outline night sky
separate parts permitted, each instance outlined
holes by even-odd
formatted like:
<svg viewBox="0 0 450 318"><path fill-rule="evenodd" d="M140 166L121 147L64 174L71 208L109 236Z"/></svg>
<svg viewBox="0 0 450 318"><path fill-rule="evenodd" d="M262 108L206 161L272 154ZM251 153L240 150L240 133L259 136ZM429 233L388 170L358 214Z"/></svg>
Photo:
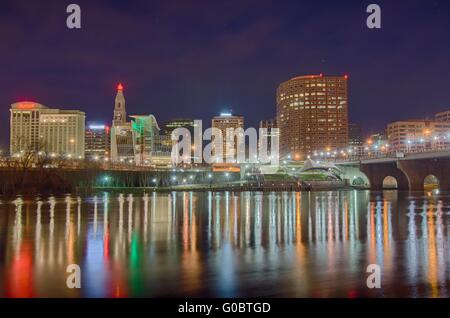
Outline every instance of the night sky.
<svg viewBox="0 0 450 318"><path fill-rule="evenodd" d="M274 117L276 112L275 95L277 84L294 76L310 74L349 75L350 120L361 124L366 134L385 128L386 123L397 119L431 117L436 112L450 109L450 0L361 1L311 0L306 1L226 0L96 1L92 0L18 1L0 0L0 145L7 147L9 138L9 109L11 103L23 100L36 101L51 107L86 111L88 121L111 123L116 83L124 82L128 114L154 114L160 124L175 116L204 119L209 127L212 115L228 109L245 116L246 126L258 124L259 120ZM80 4L82 11L82 30L69 30L66 26L66 6L71 3ZM382 7L382 30L371 30L366 27L366 6L375 2Z"/></svg>

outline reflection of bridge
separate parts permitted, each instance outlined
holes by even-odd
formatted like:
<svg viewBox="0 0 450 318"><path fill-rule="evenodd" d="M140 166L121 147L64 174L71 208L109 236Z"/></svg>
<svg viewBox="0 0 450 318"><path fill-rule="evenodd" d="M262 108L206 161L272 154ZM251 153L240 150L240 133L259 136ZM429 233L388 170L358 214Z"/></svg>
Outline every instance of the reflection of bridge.
<svg viewBox="0 0 450 318"><path fill-rule="evenodd" d="M415 153L408 154L403 157L387 157L348 161L336 161L335 164L345 169L345 167L356 167L367 177L371 190L379 190L383 189L383 181L388 177L392 177L396 179L398 190L409 190L416 191L423 190L425 179L430 176L435 177L439 183L439 189L445 191L450 191L450 150L446 151Z"/></svg>

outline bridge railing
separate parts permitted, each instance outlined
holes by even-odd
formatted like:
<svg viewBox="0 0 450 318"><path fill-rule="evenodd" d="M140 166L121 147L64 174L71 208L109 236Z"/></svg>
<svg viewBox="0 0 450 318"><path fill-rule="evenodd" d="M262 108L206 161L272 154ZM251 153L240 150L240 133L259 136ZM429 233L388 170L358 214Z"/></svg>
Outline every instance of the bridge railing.
<svg viewBox="0 0 450 318"><path fill-rule="evenodd" d="M374 153L369 154L349 155L345 157L340 156L320 157L319 158L315 157L311 158L314 160L318 160L326 162L349 162L369 160L380 159L402 159L407 158L411 156L422 154L429 154L431 158L433 154L450 153L450 147L439 147L441 148L427 149L417 149L406 151L394 151Z"/></svg>

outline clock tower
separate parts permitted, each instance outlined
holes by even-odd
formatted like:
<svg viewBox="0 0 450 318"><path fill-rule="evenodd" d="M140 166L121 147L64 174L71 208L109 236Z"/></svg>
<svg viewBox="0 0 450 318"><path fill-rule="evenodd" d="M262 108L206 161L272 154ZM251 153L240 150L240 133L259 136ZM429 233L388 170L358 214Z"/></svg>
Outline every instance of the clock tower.
<svg viewBox="0 0 450 318"><path fill-rule="evenodd" d="M115 98L115 104L114 113L113 126L117 126L124 125L126 122L126 116L125 99L123 93L123 86L120 82L117 87L117 94Z"/></svg>

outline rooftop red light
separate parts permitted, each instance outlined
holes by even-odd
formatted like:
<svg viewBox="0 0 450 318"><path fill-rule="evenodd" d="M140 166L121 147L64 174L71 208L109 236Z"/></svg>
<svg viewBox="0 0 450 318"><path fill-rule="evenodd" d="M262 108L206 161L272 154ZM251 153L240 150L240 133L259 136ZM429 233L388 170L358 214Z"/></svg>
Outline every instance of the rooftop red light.
<svg viewBox="0 0 450 318"><path fill-rule="evenodd" d="M35 107L35 103L31 102L21 102L18 107L19 109L23 110L27 110L34 109Z"/></svg>
<svg viewBox="0 0 450 318"><path fill-rule="evenodd" d="M123 91L123 87L124 88L122 84L120 82L117 86L117 90L119 91Z"/></svg>

